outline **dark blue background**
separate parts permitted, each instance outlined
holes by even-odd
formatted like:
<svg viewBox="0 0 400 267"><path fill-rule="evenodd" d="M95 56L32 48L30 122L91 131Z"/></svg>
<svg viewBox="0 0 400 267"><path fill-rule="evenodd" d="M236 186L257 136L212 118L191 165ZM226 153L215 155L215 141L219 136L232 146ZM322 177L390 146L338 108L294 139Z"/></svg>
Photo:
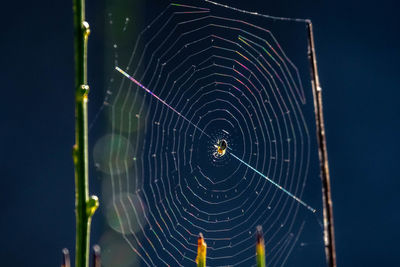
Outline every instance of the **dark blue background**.
<svg viewBox="0 0 400 267"><path fill-rule="evenodd" d="M284 1L248 1L235 3L226 0L221 1L244 9L277 16L308 18L313 20L321 83L323 87L326 123L335 217L338 266L394 266L398 263L400 213L397 205L400 201L398 165L399 135L399 71L400 49L398 5L395 1ZM2 5L1 58L2 96L1 113L3 118L1 136L1 168L2 172L0 200L1 266L56 266L60 264L60 251L63 247L74 248L74 181L71 151L74 140L74 95L72 1L8 2ZM102 63L103 47L99 45L104 37L100 29L105 20L105 3L101 1L87 1L87 18L92 27L89 61L91 87L103 91ZM94 217L93 241L99 237L100 222ZM102 96L92 93L92 106L101 102ZM100 192L94 185L90 190L95 193ZM92 116L97 110L90 110Z"/></svg>

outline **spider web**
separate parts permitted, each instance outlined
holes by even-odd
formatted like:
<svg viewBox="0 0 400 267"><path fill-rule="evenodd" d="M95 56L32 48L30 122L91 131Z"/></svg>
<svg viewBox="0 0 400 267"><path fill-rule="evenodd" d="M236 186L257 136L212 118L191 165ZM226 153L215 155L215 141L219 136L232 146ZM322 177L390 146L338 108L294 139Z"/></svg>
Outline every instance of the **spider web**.
<svg viewBox="0 0 400 267"><path fill-rule="evenodd" d="M148 4L149 14L141 15L151 20L136 21L134 43L113 44L114 67L121 68L139 83L134 83L114 70L101 111L105 111L109 124L108 133L98 140L94 149L94 161L103 176L106 205L105 214L110 227L122 236L135 258L134 266L194 266L197 250L197 239L199 232L203 233L207 246L207 266L255 266L255 228L262 224L266 246L267 266L322 266L324 261L321 219L321 198L314 111L307 56L306 24L304 20L270 17L240 10L210 2L196 1L176 1L162 6ZM215 157L215 145L221 140L226 140L229 150L224 156ZM128 16L122 28L123 36L129 36L131 20ZM109 14L109 24L113 23L112 14ZM317 209L315 215L309 209ZM303 206L296 198L307 204Z"/></svg>

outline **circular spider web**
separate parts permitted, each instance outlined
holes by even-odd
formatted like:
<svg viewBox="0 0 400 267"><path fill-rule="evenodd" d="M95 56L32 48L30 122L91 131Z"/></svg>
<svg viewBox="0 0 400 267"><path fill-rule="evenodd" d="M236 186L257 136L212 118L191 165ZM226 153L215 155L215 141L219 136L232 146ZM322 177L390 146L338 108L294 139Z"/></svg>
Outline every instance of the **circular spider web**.
<svg viewBox="0 0 400 267"><path fill-rule="evenodd" d="M255 230L257 225L263 225L268 266L281 266L285 264L303 229L304 215L310 212L290 195L303 199L310 165L310 134L303 110L307 102L298 69L286 54L274 32L257 24L260 16L234 10L206 5L170 4L138 35L129 62L119 67L135 79L137 84L121 75L114 79L115 88L110 98L109 117L113 133L101 139L103 150L94 154L103 154L103 160L95 159L99 168L109 175L112 194L109 206L110 227L121 233L144 266L194 266L196 257L198 233L203 233L207 246L207 266L251 266L255 264ZM227 153L218 156L216 145L224 139L228 146ZM282 186L283 190L266 179Z"/></svg>

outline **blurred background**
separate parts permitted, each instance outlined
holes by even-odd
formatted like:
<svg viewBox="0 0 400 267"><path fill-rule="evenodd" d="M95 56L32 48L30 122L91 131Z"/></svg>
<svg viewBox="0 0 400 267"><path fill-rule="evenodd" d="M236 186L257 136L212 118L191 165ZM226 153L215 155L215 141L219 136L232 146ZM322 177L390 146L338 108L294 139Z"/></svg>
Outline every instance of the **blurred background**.
<svg viewBox="0 0 400 267"><path fill-rule="evenodd" d="M243 2L219 1L239 8L275 16L306 18L313 20L319 70L324 99L324 110L333 195L338 266L393 266L397 263L400 217L398 206L400 179L397 169L400 125L398 117L400 112L398 83L400 51L398 3L394 1L362 1L261 1L250 0ZM74 252L75 226L74 203L74 175L71 153L74 142L74 79L72 1L9 2L3 4L1 49L2 54L1 75L4 82L3 93L1 142L4 151L1 155L2 177L0 181L0 229L3 241L0 246L1 266L58 266L61 262L61 249L66 247ZM93 93L96 89L103 93L105 89L104 65L106 48L104 40L109 9L135 9L138 17L142 11L143 1L87 0L87 17L92 29L89 46L89 83L92 89L89 121L93 121L105 95ZM98 212L93 219L92 242L97 243L101 237L103 225ZM99 183L94 180L90 189L92 193L102 195ZM166 5L165 1L153 1L158 5Z"/></svg>

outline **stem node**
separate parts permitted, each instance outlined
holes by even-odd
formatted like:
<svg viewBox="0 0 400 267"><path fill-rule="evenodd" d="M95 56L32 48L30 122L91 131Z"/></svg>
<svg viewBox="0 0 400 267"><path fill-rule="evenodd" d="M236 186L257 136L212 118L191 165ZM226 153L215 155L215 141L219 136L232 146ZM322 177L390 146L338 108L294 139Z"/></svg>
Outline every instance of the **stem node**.
<svg viewBox="0 0 400 267"><path fill-rule="evenodd" d="M83 21L82 24L82 28L84 36L84 38L87 42L90 32L90 27L88 22L87 21Z"/></svg>
<svg viewBox="0 0 400 267"><path fill-rule="evenodd" d="M99 201L97 196L93 195L91 195L86 204L87 211L87 215L90 219L92 217L99 206Z"/></svg>

